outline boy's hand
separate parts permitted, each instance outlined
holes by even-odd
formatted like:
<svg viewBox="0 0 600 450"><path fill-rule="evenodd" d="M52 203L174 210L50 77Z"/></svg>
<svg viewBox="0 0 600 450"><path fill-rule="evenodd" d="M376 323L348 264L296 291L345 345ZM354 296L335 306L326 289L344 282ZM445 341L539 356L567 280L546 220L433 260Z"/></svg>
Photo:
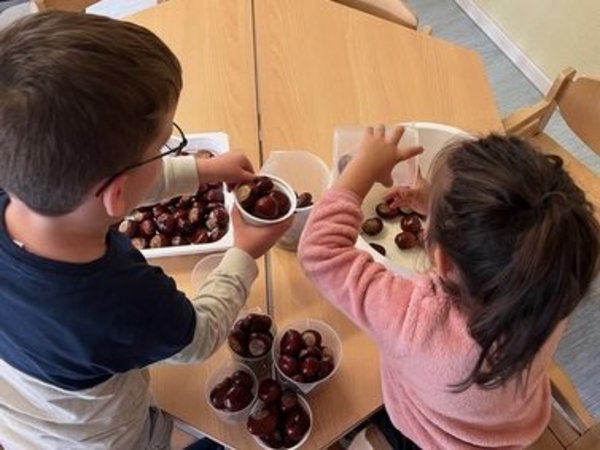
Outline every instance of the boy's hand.
<svg viewBox="0 0 600 450"><path fill-rule="evenodd" d="M292 224L293 216L283 222L266 227L259 227L250 225L244 222L236 206L230 211L234 229L234 246L246 252L255 259L265 254L270 249Z"/></svg>
<svg viewBox="0 0 600 450"><path fill-rule="evenodd" d="M384 195L384 200L389 203L392 208L407 207L422 215L428 215L429 203L429 184L422 176L419 168L417 175L417 180L414 188L406 186L396 186L389 190Z"/></svg>
<svg viewBox="0 0 600 450"><path fill-rule="evenodd" d="M200 183L215 182L225 182L230 186L240 183L250 181L255 177L254 170L250 161L243 153L228 152L208 159L204 159L196 158L196 164Z"/></svg>
<svg viewBox="0 0 600 450"><path fill-rule="evenodd" d="M348 165L334 186L352 190L363 199L376 181L386 186L391 186L393 182L391 174L392 170L397 163L410 158L422 152L423 147L411 147L399 149L397 146L404 132L404 127L396 127L386 139L385 128L382 124L375 127L367 127L357 154Z"/></svg>

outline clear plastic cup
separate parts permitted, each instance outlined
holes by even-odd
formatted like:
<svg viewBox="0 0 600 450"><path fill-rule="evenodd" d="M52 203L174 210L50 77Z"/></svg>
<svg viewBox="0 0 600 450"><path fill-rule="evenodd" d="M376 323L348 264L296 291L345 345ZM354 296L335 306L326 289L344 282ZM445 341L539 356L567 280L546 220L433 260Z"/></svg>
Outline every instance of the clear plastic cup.
<svg viewBox="0 0 600 450"><path fill-rule="evenodd" d="M218 266L223 258L225 253L215 253L202 258L193 268L191 274L191 283L194 294L197 294L200 288L206 279Z"/></svg>
<svg viewBox="0 0 600 450"><path fill-rule="evenodd" d="M218 367L208 378L205 384L205 397L206 401L212 410L219 418L225 422L232 423L242 422L246 420L251 410L257 399L258 391L258 381L252 370L244 364L236 361L229 361ZM252 378L254 383L252 391L253 397L249 405L238 411L232 412L215 408L210 400L210 394L213 388L227 377L231 375L238 370L242 370L248 373Z"/></svg>
<svg viewBox="0 0 600 450"><path fill-rule="evenodd" d="M343 355L342 344L338 334L332 327L323 321L307 318L289 323L276 335L272 349L274 365L279 379L283 385L291 387L300 392L307 394L316 388L322 385L334 376L341 364ZM283 373L279 367L278 362L280 354L280 343L283 336L289 329L295 329L301 333L307 330L312 329L317 331L321 334L322 340L322 345L330 348L333 354L334 362L334 367L331 373L325 377L315 382L299 382L292 379Z"/></svg>
<svg viewBox="0 0 600 450"><path fill-rule="evenodd" d="M309 191L313 198L313 203L320 199L330 183L330 170L322 160L308 151L294 150L287 151L274 151L270 153L269 157L260 170L260 174L272 175L283 179L299 194ZM313 208L313 205L296 209L293 222L290 228L280 239L276 245L287 250L295 251L307 219Z"/></svg>
<svg viewBox="0 0 600 450"><path fill-rule="evenodd" d="M287 450L298 450L305 444L309 437L312 431L313 423L313 418L312 411L308 402L303 396L299 394L298 399L300 403L309 416L310 422L309 427L307 431L301 441L294 446L290 447L286 447ZM275 450L269 446L264 442L257 436L251 435L254 439L259 447L266 450ZM249 415L260 409L264 404L261 400L257 400L257 402L253 406L249 414Z"/></svg>
<svg viewBox="0 0 600 450"><path fill-rule="evenodd" d="M236 195L234 195L234 201L244 221L249 224L260 227L266 227L284 221L290 217L295 213L297 199L294 190L287 182L280 178L269 174L262 174L271 179L276 189L284 193L288 198L290 202L290 210L284 215L276 219L270 220L257 217L251 214L242 207Z"/></svg>

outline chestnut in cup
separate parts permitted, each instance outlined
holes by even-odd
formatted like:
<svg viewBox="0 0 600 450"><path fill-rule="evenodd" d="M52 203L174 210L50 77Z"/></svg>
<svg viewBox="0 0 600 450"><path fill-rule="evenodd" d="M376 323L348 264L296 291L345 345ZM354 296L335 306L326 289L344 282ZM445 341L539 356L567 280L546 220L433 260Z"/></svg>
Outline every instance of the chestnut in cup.
<svg viewBox="0 0 600 450"><path fill-rule="evenodd" d="M228 343L232 351L242 357L258 358L268 354L271 349L273 341L273 335L271 331L272 323L272 319L266 315L256 313L252 313L236 321L228 337Z"/></svg>
<svg viewBox="0 0 600 450"><path fill-rule="evenodd" d="M254 397L253 393L255 388L253 379L251 375L243 370L237 370L231 376L227 377L213 387L210 392L209 397L212 406L217 409L232 412L237 412L247 407L252 401Z"/></svg>
<svg viewBox="0 0 600 450"><path fill-rule="evenodd" d="M275 220L285 215L291 209L291 204L287 196L276 187L271 179L265 176L258 176L252 181L238 185L235 190L235 194L239 203L244 210L250 214L258 218L268 220Z"/></svg>
<svg viewBox="0 0 600 450"><path fill-rule="evenodd" d="M279 343L279 357L276 363L283 374L297 382L305 383L316 382L328 376L334 369L333 353L329 347L323 345L321 333L314 329L310 329L300 332L294 329L289 329L283 335Z"/></svg>

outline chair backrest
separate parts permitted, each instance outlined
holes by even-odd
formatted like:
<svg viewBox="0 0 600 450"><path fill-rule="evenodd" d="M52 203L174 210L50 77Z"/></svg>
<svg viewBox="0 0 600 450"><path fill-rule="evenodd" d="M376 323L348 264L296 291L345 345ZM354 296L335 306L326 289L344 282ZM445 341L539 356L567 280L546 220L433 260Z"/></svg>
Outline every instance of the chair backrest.
<svg viewBox="0 0 600 450"><path fill-rule="evenodd" d="M33 0L39 11L48 10L59 10L80 12L85 10L88 7L98 2L100 0Z"/></svg>
<svg viewBox="0 0 600 450"><path fill-rule="evenodd" d="M418 17L400 0L331 0L333 1L364 12L396 23L409 28L416 30L418 25Z"/></svg>
<svg viewBox="0 0 600 450"><path fill-rule="evenodd" d="M579 76L575 79L576 71L569 67L560 72L544 99L533 106L520 110L506 118L503 122L504 127L507 134L515 134L525 138L531 137L543 131L550 118L558 107L562 117L573 132L589 147L600 155L600 101L600 78L585 76Z"/></svg>

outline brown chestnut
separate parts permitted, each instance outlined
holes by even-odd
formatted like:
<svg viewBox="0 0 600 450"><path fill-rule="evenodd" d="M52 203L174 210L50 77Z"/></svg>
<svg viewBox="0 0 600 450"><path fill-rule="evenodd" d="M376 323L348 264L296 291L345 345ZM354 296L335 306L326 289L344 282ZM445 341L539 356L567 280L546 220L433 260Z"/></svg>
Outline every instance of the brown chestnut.
<svg viewBox="0 0 600 450"><path fill-rule="evenodd" d="M172 214L168 213L163 213L155 218L157 230L161 232L168 235L172 234L175 228L176 222Z"/></svg>
<svg viewBox="0 0 600 450"><path fill-rule="evenodd" d="M267 195L265 195L257 199L252 210L252 214L260 218L270 220L276 219L279 215L279 208L277 204L273 198Z"/></svg>
<svg viewBox="0 0 600 450"><path fill-rule="evenodd" d="M282 393L282 389L280 383L270 377L261 381L258 390L258 398L265 403L270 403L277 402L280 400Z"/></svg>
<svg viewBox="0 0 600 450"><path fill-rule="evenodd" d="M211 404L218 409L225 409L225 397L230 388L232 384L231 379L228 377L220 383L215 386L211 391L209 396Z"/></svg>
<svg viewBox="0 0 600 450"><path fill-rule="evenodd" d="M180 235L174 235L171 239L171 246L175 246L188 245L189 243L188 239Z"/></svg>
<svg viewBox="0 0 600 450"><path fill-rule="evenodd" d="M210 242L215 242L221 239L226 233L226 229L220 227L216 227L208 232L209 243Z"/></svg>
<svg viewBox="0 0 600 450"><path fill-rule="evenodd" d="M272 325L272 319L268 315L252 313L247 316L250 320L249 331L256 332L269 333Z"/></svg>
<svg viewBox="0 0 600 450"><path fill-rule="evenodd" d="M369 244L373 249L379 253L384 256L386 256L386 250L383 246L376 243L369 243Z"/></svg>
<svg viewBox="0 0 600 450"><path fill-rule="evenodd" d="M191 239L192 244L201 244L209 242L209 238L208 231L203 229L201 229L196 231L193 235Z"/></svg>
<svg viewBox="0 0 600 450"><path fill-rule="evenodd" d="M156 226L153 220L149 219L145 219L147 220L142 221L139 226L139 230L141 237L146 237L144 238L150 239L156 232Z"/></svg>
<svg viewBox="0 0 600 450"><path fill-rule="evenodd" d="M213 188L211 189L203 195L209 203L212 202L223 203L224 201L224 194L222 190L222 188Z"/></svg>
<svg viewBox="0 0 600 450"><path fill-rule="evenodd" d="M138 224L135 222L131 220L126 219L121 222L118 227L118 231L130 238L134 237L137 233L138 229Z"/></svg>
<svg viewBox="0 0 600 450"><path fill-rule="evenodd" d="M319 346L321 345L322 338L320 333L313 329L309 329L304 331L301 335L302 338L306 347Z"/></svg>
<svg viewBox="0 0 600 450"><path fill-rule="evenodd" d="M311 356L307 356L307 357L303 359L300 367L301 373L305 378L305 379L310 380L314 379L317 375L319 370L320 364L319 360L315 357Z"/></svg>
<svg viewBox="0 0 600 450"><path fill-rule="evenodd" d="M272 342L272 338L270 334L262 333L256 332L258 333L251 333L249 337L248 344L248 353L253 357L260 357L268 353L271 348Z"/></svg>
<svg viewBox="0 0 600 450"><path fill-rule="evenodd" d="M404 231L414 233L412 234L416 234L422 229L421 221L416 214L412 214L401 217L400 222L401 229Z"/></svg>
<svg viewBox="0 0 600 450"><path fill-rule="evenodd" d="M193 206L188 212L188 220L192 225L196 225L201 221L202 217L202 209L197 206Z"/></svg>
<svg viewBox="0 0 600 450"><path fill-rule="evenodd" d="M134 221L140 223L144 221L145 220L154 218L153 217L153 213L149 210L138 210L133 213L132 218Z"/></svg>
<svg viewBox="0 0 600 450"><path fill-rule="evenodd" d="M187 218L180 217L175 219L175 231L182 234L190 234L193 232L194 228L191 223L187 220ZM175 215L172 216L175 218Z"/></svg>
<svg viewBox="0 0 600 450"><path fill-rule="evenodd" d="M383 223L380 218L376 217L372 217L364 221L361 227L362 231L366 234L371 236L379 234L383 229Z"/></svg>
<svg viewBox="0 0 600 450"><path fill-rule="evenodd" d="M286 194L282 192L277 190L272 190L268 195L274 200L278 207L279 215L285 215L289 210L291 205L289 199Z"/></svg>
<svg viewBox="0 0 600 450"><path fill-rule="evenodd" d="M225 395L224 402L225 409L232 412L238 411L248 406L252 401L253 396L251 392L243 387L237 385L233 385L229 389Z"/></svg>
<svg viewBox="0 0 600 450"><path fill-rule="evenodd" d="M322 360L320 363L319 370L316 378L320 380L326 377L333 372L334 368L334 365L333 360Z"/></svg>
<svg viewBox="0 0 600 450"><path fill-rule="evenodd" d="M267 194L271 191L273 190L274 186L273 182L270 178L263 176L259 176L261 177L256 177L254 181L255 187L255 191L261 195Z"/></svg>
<svg viewBox="0 0 600 450"><path fill-rule="evenodd" d="M383 203L379 203L376 207L376 213L382 218L386 219L390 219L396 217L400 214L399 210L394 208L391 208L389 204L385 202L381 202Z"/></svg>
<svg viewBox="0 0 600 450"><path fill-rule="evenodd" d="M297 208L304 208L313 205L313 201L311 193L307 192L304 192L297 196Z"/></svg>
<svg viewBox="0 0 600 450"><path fill-rule="evenodd" d="M142 237L135 237L131 239L132 246L133 245L136 249L141 250L147 247L148 243L146 239Z"/></svg>
<svg viewBox="0 0 600 450"><path fill-rule="evenodd" d="M152 237L149 243L150 248L159 248L164 247L169 245L170 240L163 234L159 233Z"/></svg>
<svg viewBox="0 0 600 450"><path fill-rule="evenodd" d="M395 240L396 245L401 249L410 249L414 247L418 244L418 239L416 235L406 231L404 231L396 235Z"/></svg>
<svg viewBox="0 0 600 450"><path fill-rule="evenodd" d="M239 203L244 209L249 210L252 208L254 200L255 200L254 195L254 183L245 183L238 185L235 191L235 194Z"/></svg>
<svg viewBox="0 0 600 450"><path fill-rule="evenodd" d="M285 422L284 427L284 443L287 439L289 443L296 443L302 440L310 425L310 419L304 408L298 408L293 412L292 412Z"/></svg>
<svg viewBox="0 0 600 450"><path fill-rule="evenodd" d="M247 354L248 338L247 334L243 331L238 329L233 329L228 336L228 343L232 351L244 357Z"/></svg>
<svg viewBox="0 0 600 450"><path fill-rule="evenodd" d="M253 391L252 390L254 386L254 381L251 375L246 372L247 371L241 370L236 370L231 376L231 382L235 385L243 387L249 391Z"/></svg>
<svg viewBox="0 0 600 450"><path fill-rule="evenodd" d="M271 435L276 431L278 422L278 417L272 410L264 408L254 412L248 417L247 424L247 428L250 433L254 435Z"/></svg>
<svg viewBox="0 0 600 450"><path fill-rule="evenodd" d="M288 377L292 377L300 372L300 366L298 362L294 357L284 354L279 357L278 361L278 365L281 371Z"/></svg>
<svg viewBox="0 0 600 450"><path fill-rule="evenodd" d="M286 414L294 410L299 404L297 393L292 390L287 389L281 394L280 405L280 411Z"/></svg>
<svg viewBox="0 0 600 450"><path fill-rule="evenodd" d="M293 356L297 356L300 351L304 346L304 342L300 333L297 330L291 329L285 332L281 339L280 346L280 352L283 354Z"/></svg>
<svg viewBox="0 0 600 450"><path fill-rule="evenodd" d="M169 212L166 206L162 204L157 204L152 207L152 213L155 218L156 218L162 214L168 213Z"/></svg>

